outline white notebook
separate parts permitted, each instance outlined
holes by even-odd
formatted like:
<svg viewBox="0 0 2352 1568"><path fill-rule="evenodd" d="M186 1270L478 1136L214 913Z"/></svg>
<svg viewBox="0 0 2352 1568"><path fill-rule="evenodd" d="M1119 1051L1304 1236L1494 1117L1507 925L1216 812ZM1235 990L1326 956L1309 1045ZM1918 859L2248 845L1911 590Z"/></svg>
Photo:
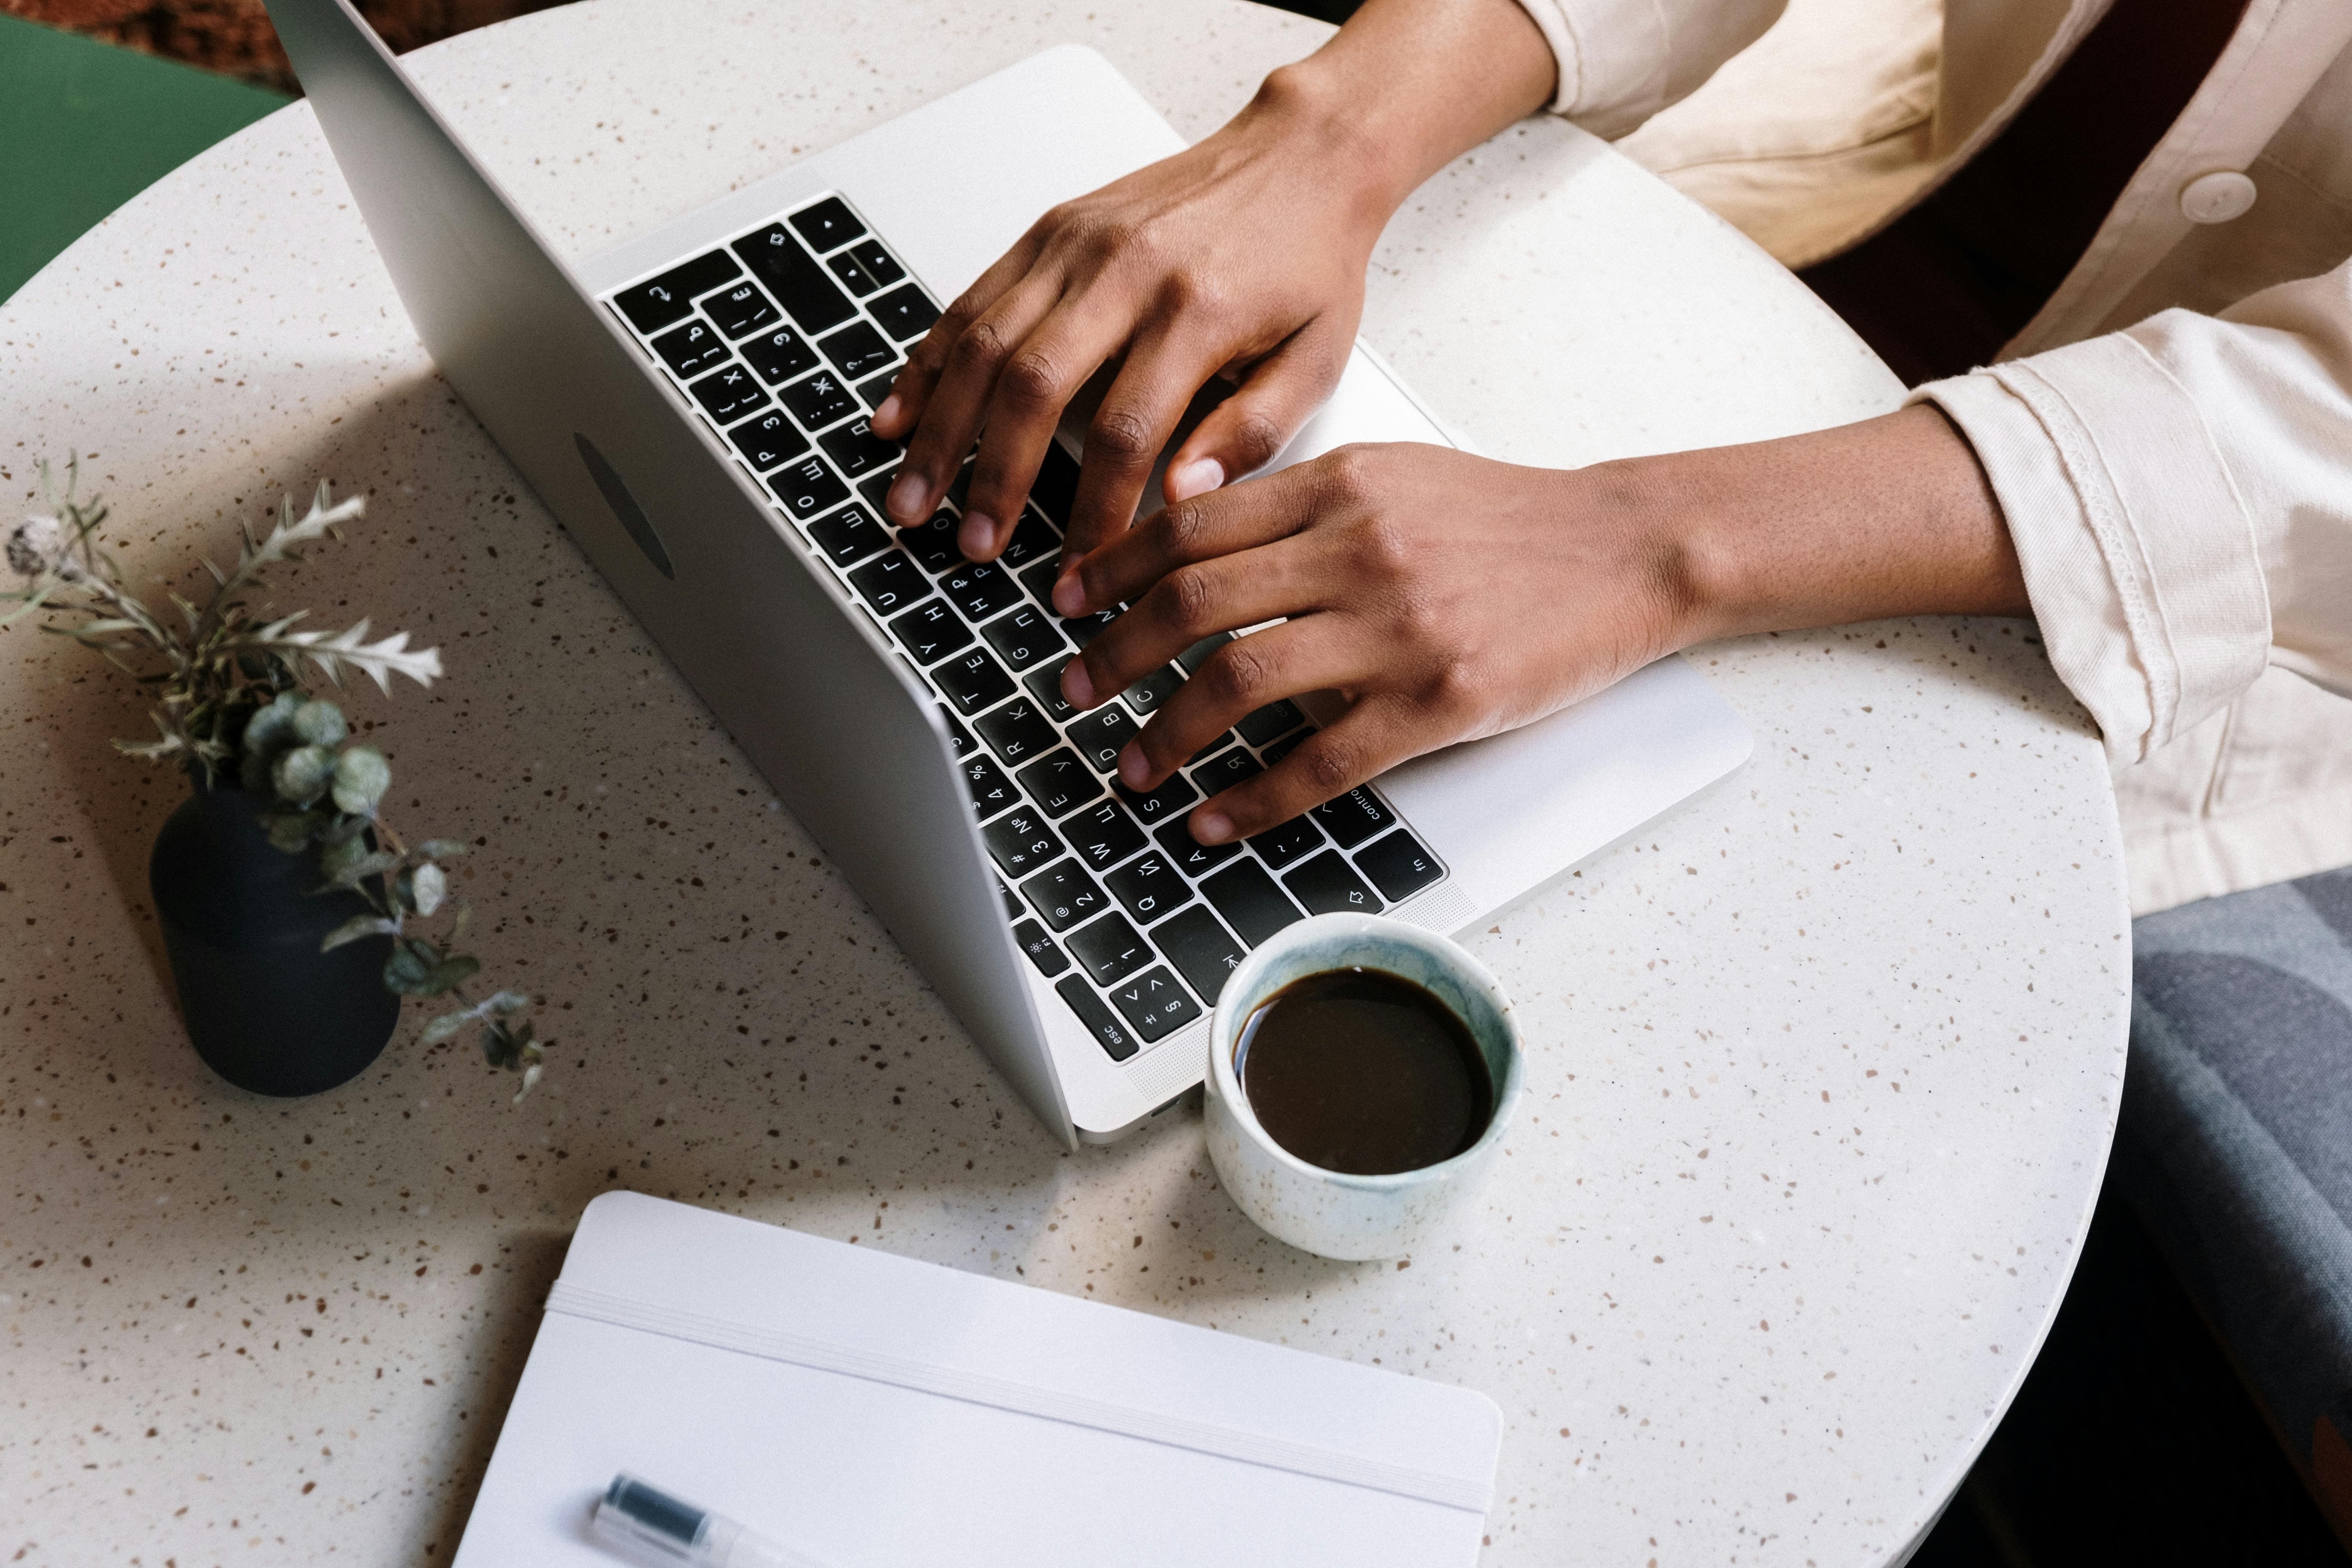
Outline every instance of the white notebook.
<svg viewBox="0 0 2352 1568"><path fill-rule="evenodd" d="M1439 1568L1476 1559L1501 1436L1501 1411L1483 1394L643 1196L614 1192L588 1205L565 1259L458 1552L456 1568L590 1567L631 1562L588 1529L593 1502L621 1470L839 1568L1020 1568L1278 1563L1289 1568Z"/></svg>

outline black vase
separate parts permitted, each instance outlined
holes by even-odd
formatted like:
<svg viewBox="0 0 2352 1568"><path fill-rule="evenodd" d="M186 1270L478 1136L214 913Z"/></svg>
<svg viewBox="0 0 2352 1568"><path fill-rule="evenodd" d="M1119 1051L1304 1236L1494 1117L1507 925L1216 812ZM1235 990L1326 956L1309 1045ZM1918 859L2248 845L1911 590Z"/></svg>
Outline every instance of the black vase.
<svg viewBox="0 0 2352 1568"><path fill-rule="evenodd" d="M387 1044L398 1022L402 998L384 988L382 973L393 939L378 936L320 952L323 937L370 906L354 891L311 895L320 879L313 854L282 853L269 844L253 797L225 777L207 788L202 782L161 828L151 858L151 887L185 1025L198 1055L220 1076L241 1089L273 1096L307 1096L343 1084L369 1066Z"/></svg>

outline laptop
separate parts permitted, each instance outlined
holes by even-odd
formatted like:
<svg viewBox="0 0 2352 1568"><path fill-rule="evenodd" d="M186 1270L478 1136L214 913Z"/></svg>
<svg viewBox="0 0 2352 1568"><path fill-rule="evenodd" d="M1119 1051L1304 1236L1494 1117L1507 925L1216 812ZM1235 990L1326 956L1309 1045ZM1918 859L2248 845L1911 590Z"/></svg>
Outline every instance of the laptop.
<svg viewBox="0 0 2352 1568"><path fill-rule="evenodd" d="M1742 721L1681 658L1664 658L1577 707L1515 732L1433 752L1238 847L1198 847L1184 824L1197 800L1276 762L1334 710L1317 697L1262 708L1150 795L1129 794L1110 775L1117 750L1212 650L1206 644L1083 716L1059 700L1058 670L1105 619L1062 620L1046 595L1081 452L1057 444L1002 562L974 566L955 552L955 495L928 525L898 534L878 506L900 453L866 426L907 352L939 313L1045 209L1181 149L1181 139L1103 58L1078 47L1057 47L972 83L572 268L555 256L345 0L267 0L270 16L422 342L474 414L1038 1118L1065 1145L1117 1139L1181 1100L1203 1079L1207 1016L1226 974L1254 944L1313 912L1372 910L1452 933L1517 900L1738 767L1751 743ZM1463 444L1360 344L1333 395L1276 466L1359 440Z"/></svg>

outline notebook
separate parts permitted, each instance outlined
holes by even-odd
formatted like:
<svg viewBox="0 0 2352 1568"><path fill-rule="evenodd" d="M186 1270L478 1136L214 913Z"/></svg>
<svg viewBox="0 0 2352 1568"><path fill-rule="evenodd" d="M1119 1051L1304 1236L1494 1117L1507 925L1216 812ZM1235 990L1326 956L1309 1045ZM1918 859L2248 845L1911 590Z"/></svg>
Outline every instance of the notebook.
<svg viewBox="0 0 2352 1568"><path fill-rule="evenodd" d="M605 1568L632 1560L588 1530L592 1506L614 1474L624 1470L837 1568L989 1568L1259 1563L1378 1568L1471 1563L1477 1555L1501 1437L1501 1411L1484 1394L645 1196L613 1192L587 1205L555 1285L456 1560L457 1568Z"/></svg>

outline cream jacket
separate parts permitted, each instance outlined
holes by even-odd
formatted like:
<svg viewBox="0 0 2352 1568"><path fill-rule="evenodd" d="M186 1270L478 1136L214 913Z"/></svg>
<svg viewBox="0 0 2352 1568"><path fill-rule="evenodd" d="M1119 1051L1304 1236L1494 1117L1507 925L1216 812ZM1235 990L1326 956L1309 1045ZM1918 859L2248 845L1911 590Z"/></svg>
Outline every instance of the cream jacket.
<svg viewBox="0 0 2352 1568"><path fill-rule="evenodd" d="M2100 725L2113 765L2137 914L2352 862L2352 0L2255 0L2200 89L2132 179L2069 278L1992 367L1917 389L1959 424L1976 447L2004 508L2053 668ZM1523 0L1559 64L1555 110L1601 134L1728 218L1792 267L1832 255L1890 221L1998 132L2103 15L2106 0Z"/></svg>

